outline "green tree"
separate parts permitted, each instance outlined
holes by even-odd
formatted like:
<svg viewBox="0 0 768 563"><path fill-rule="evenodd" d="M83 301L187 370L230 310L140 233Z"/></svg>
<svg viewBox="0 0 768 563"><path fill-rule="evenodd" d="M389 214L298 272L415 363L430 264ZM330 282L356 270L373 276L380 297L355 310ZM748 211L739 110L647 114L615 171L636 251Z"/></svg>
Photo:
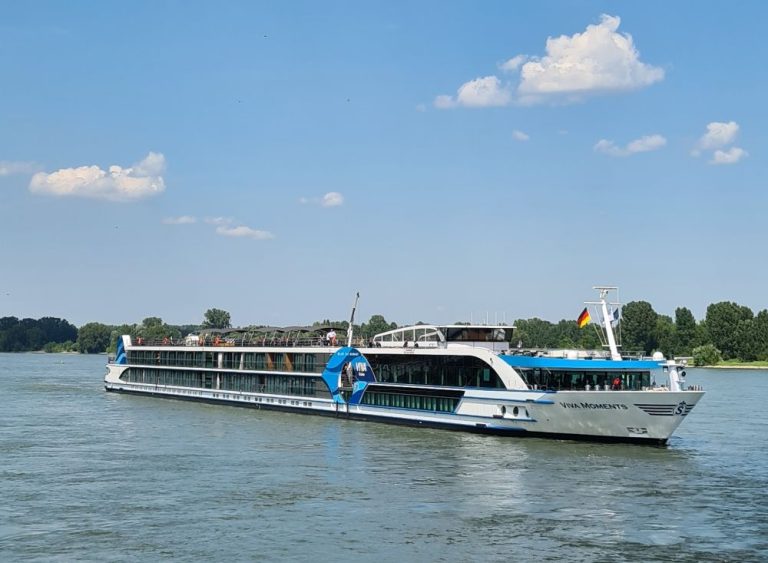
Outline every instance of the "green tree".
<svg viewBox="0 0 768 563"><path fill-rule="evenodd" d="M76 327L65 320L53 317L42 317L37 322L37 326L43 331L46 342L61 343L68 341L73 341L77 339L78 331Z"/></svg>
<svg viewBox="0 0 768 563"><path fill-rule="evenodd" d="M656 324L655 337L657 344L657 349L663 353L665 357L672 358L676 353L676 339L675 326L670 317L665 315L658 315Z"/></svg>
<svg viewBox="0 0 768 563"><path fill-rule="evenodd" d="M763 309L755 317L753 326L754 336L756 343L756 359L762 361L768 361L768 310Z"/></svg>
<svg viewBox="0 0 768 563"><path fill-rule="evenodd" d="M691 311L684 307L678 307L675 312L676 354L684 356L691 356L693 348L697 346L698 342L698 332L696 322Z"/></svg>
<svg viewBox="0 0 768 563"><path fill-rule="evenodd" d="M709 343L695 348L692 351L693 360L694 366L708 366L717 365L722 359L721 352L713 344Z"/></svg>
<svg viewBox="0 0 768 563"><path fill-rule="evenodd" d="M739 341L748 329L746 324L740 326L741 321L751 321L753 317L752 311L747 307L741 306L734 302L719 302L708 306L705 319L708 340L720 350L724 359L739 358L739 353L744 351L744 344Z"/></svg>
<svg viewBox="0 0 768 563"><path fill-rule="evenodd" d="M736 357L743 361L756 361L758 354L759 344L756 337L755 326L755 320L752 318L748 319L741 319L738 324L737 331L737 338L735 352Z"/></svg>
<svg viewBox="0 0 768 563"><path fill-rule="evenodd" d="M647 301L635 301L626 304L622 311L621 329L625 349L630 351L639 350L648 355L659 347L656 335L658 315Z"/></svg>
<svg viewBox="0 0 768 563"><path fill-rule="evenodd" d="M360 328L360 334L363 338L367 339L371 338L377 334L398 328L396 323L388 323L383 315L372 315L368 322L369 323L363 323Z"/></svg>
<svg viewBox="0 0 768 563"><path fill-rule="evenodd" d="M110 343L110 337L112 328L106 325L96 322L91 322L84 325L78 330L77 337L77 347L80 352L89 354L94 353L102 353L106 351Z"/></svg>
<svg viewBox="0 0 768 563"><path fill-rule="evenodd" d="M224 310L213 308L206 310L202 324L202 328L211 328L222 329L231 328L231 322L230 313Z"/></svg>
<svg viewBox="0 0 768 563"><path fill-rule="evenodd" d="M136 336L140 337L148 342L155 341L161 341L166 338L178 340L182 337L179 330L164 323L160 317L148 317L143 320L141 325L136 329Z"/></svg>
<svg viewBox="0 0 768 563"><path fill-rule="evenodd" d="M560 339L554 326L551 322L537 318L521 319L514 322L516 329L513 340L517 339L517 342L513 342L514 346L520 341L522 348L552 348L557 346Z"/></svg>

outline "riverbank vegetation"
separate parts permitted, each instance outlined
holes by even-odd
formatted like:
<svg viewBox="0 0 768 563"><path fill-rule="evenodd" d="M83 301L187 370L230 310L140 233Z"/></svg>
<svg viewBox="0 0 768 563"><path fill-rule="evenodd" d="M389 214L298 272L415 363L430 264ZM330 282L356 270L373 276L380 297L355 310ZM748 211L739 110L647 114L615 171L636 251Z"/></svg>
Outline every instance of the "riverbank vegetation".
<svg viewBox="0 0 768 563"><path fill-rule="evenodd" d="M615 323L615 331L625 354L648 355L660 350L666 357L690 357L695 365L707 365L768 367L768 309L754 314L749 308L733 302L722 302L709 305L704 319L698 323L689 309L682 307L676 308L674 317L656 313L649 302L633 301L625 305ZM188 334L207 328L230 328L230 313L220 309L208 309L200 324L168 325L160 317L148 317L138 324L109 325L97 322L87 323L78 328L63 319L44 317L38 320L9 317L0 318L0 352L32 351L98 353L115 350L118 337L124 333L148 341L166 338L177 340ZM512 346L530 349L559 348L598 349L602 347L599 328L595 322L580 329L575 320L564 320L554 323L537 318L516 320ZM366 339L380 332L397 328L397 323L387 321L382 315L373 315L368 322L354 326L356 335ZM316 321L313 326L332 326L346 329L347 321Z"/></svg>

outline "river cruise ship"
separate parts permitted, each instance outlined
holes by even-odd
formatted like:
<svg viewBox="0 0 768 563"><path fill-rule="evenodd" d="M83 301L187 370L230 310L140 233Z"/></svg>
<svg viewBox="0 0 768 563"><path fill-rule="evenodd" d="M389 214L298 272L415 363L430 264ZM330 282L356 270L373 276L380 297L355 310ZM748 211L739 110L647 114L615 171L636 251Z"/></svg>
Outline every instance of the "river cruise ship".
<svg viewBox="0 0 768 563"><path fill-rule="evenodd" d="M356 341L350 330L343 343L337 337L336 327L275 327L203 331L180 342L149 342L126 335L119 338L116 357L107 366L105 385L107 391L385 422L507 435L658 444L664 444L705 393L698 387L686 386L684 365L657 355L650 358L623 358L618 351L606 297L611 288L600 288L600 301L591 302L605 338L607 351L531 350L510 347L514 327L503 325L421 325L404 327L379 334L366 342Z"/></svg>

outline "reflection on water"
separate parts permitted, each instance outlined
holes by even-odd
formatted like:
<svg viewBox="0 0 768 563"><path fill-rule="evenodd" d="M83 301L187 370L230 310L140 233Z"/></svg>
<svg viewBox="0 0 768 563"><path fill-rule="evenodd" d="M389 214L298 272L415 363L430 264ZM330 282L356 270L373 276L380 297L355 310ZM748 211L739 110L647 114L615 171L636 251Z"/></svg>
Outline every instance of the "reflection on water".
<svg viewBox="0 0 768 563"><path fill-rule="evenodd" d="M749 561L762 559L768 549L766 424L760 414L768 394L768 373L689 370L689 382L704 385L708 392L666 448L506 438L108 394L102 392L103 357L57 356L0 354L0 452L3 493L0 505L0 554L3 560L63 559L150 561L163 557L193 560L327 559L377 561L430 560L604 560Z"/></svg>

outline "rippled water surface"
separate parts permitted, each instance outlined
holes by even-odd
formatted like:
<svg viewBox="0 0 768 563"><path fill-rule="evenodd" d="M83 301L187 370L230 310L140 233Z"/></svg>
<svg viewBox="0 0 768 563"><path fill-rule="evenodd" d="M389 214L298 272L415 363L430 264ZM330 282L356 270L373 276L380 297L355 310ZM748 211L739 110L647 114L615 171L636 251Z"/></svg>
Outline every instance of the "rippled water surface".
<svg viewBox="0 0 768 563"><path fill-rule="evenodd" d="M221 560L456 561L768 561L768 372L689 370L689 383L704 385L708 393L665 448L494 437L104 393L104 356L0 354L0 560L91 561Z"/></svg>

